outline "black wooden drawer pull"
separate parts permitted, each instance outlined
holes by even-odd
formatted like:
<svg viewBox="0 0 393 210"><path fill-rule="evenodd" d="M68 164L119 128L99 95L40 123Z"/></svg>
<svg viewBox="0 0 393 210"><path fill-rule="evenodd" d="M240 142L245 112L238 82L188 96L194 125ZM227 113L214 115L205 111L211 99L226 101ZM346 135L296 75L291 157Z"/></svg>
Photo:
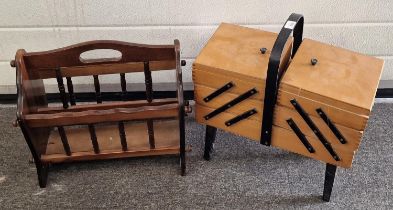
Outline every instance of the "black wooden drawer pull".
<svg viewBox="0 0 393 210"><path fill-rule="evenodd" d="M347 142L345 138L337 128L334 124L328 117L325 113L321 108L316 109L316 110L319 115L324 121L328 126L337 138L342 144L346 144Z"/></svg>
<svg viewBox="0 0 393 210"><path fill-rule="evenodd" d="M293 105L296 110L301 116L310 128L318 138L323 145L333 158L334 160L339 161L341 160L337 153L334 150L331 145L324 136L319 129L304 110L298 102L294 99L293 99L291 100L290 101L292 105Z"/></svg>
<svg viewBox="0 0 393 210"><path fill-rule="evenodd" d="M204 117L206 121L226 110L232 107L246 99L257 93L257 90L254 88L253 88L239 96L231 101L218 108L210 113Z"/></svg>
<svg viewBox="0 0 393 210"><path fill-rule="evenodd" d="M225 123L226 126L230 126L236 123L253 115L257 113L257 110L255 109L251 109L227 121Z"/></svg>
<svg viewBox="0 0 393 210"><path fill-rule="evenodd" d="M311 144L309 142L306 137L300 129L293 120L291 117L290 119L286 120L288 124L295 133L306 148L310 153L315 153L315 151Z"/></svg>
<svg viewBox="0 0 393 210"><path fill-rule="evenodd" d="M220 95L226 91L230 89L234 86L234 84L231 80L231 82L229 82L223 86L207 96L203 99L205 102L209 102L210 101L216 97Z"/></svg>

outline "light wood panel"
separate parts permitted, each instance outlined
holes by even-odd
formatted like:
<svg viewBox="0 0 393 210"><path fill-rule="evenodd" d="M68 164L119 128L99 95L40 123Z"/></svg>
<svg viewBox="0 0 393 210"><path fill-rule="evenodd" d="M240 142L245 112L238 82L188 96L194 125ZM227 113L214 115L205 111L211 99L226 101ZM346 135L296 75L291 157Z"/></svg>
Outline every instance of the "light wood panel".
<svg viewBox="0 0 393 210"><path fill-rule="evenodd" d="M235 86L216 98L209 102L209 104L215 104L220 103L221 105L230 100L254 87L258 90L257 94L251 97L253 99L258 99L262 102L264 95L264 85L258 85L251 82L247 82L240 79L232 78L221 75L212 74L194 68L194 90L196 99L199 103L204 104L203 98L230 81L234 82ZM324 103L300 96L284 90L280 89L278 95L277 104L293 109L293 107L290 103L290 100L297 99L304 109L311 115L318 117L316 109L321 108L324 110L332 121L341 125L361 131L364 130L368 119L368 115L360 115L356 113L347 111ZM245 109L249 110L251 106L261 107L261 105L257 105L258 102L248 100L239 105L240 109L246 111ZM227 94L232 93L234 94Z"/></svg>
<svg viewBox="0 0 393 210"><path fill-rule="evenodd" d="M245 79L254 78L258 80L265 80L271 50L277 37L277 33L268 32L226 23L222 23L213 35L197 57L193 65L197 69L204 69L216 73L224 73L224 74ZM285 68L289 59L291 48L292 39L289 39L283 51L280 68ZM262 47L267 48L267 52L263 54L259 51Z"/></svg>
<svg viewBox="0 0 393 210"><path fill-rule="evenodd" d="M202 71L194 68L194 86L195 100L199 103L206 104L202 99L207 96L230 81L233 81L234 87L207 103L212 105L212 107L218 107L226 102L227 102L239 95L255 87L259 92L250 98L256 100L247 100L236 106L241 110L246 111L254 107L261 109L264 96L264 84L248 82L237 78L233 78L222 75L213 74L206 71ZM279 105L293 109L293 107L290 103L290 100L295 99L299 102L308 114L319 117L315 109L322 108L333 122L360 131L364 130L368 119L368 115L360 115L356 113L347 111L330 105L294 94L281 89L279 89L277 101Z"/></svg>
<svg viewBox="0 0 393 210"><path fill-rule="evenodd" d="M303 133L308 137L312 137L317 139L317 137L313 131L309 127L302 117L295 110L280 106L276 106L273 124L287 129L292 130L286 121L291 118L292 118ZM363 131L358 131L338 124L334 124L346 140L348 142L345 144L343 144L343 150L352 151L357 151L362 137ZM337 138L325 122L319 117L310 116L311 119L319 129L321 132L332 145L339 145L341 144Z"/></svg>
<svg viewBox="0 0 393 210"><path fill-rule="evenodd" d="M348 142L344 145L339 142L337 138L326 124L322 119L316 117L310 116L312 120L320 130L321 132L332 145L339 145L343 150L350 151L355 151L358 149L362 135L362 132L347 128L343 126L335 124L336 126L341 132ZM300 115L294 110L289 109L284 107L277 106L275 112L273 123L275 125L286 129L292 131L288 124L285 120L292 118L304 134L309 137L318 138L314 133L308 126ZM211 121L215 118L214 122L220 124L224 125L225 121L226 121L232 118L224 119L221 117L227 114L235 116L242 113L234 109L230 109L205 122ZM260 128L261 126L261 113L259 113L258 119L250 117L245 120L241 120L247 123L242 123L244 128L247 128L243 130L248 130L249 127L257 123ZM216 108L203 105L197 103L197 106L200 106L213 110ZM227 126L222 129L230 131L232 127L236 126L236 124L229 127Z"/></svg>
<svg viewBox="0 0 393 210"><path fill-rule="evenodd" d="M298 50L294 59L290 61L290 54L291 46L287 43L280 65L280 69L287 69L281 81L274 115L272 145L313 158L344 167L350 167L353 157L359 146L373 104L376 91L383 67L382 60L311 40L305 39ZM259 141L262 117L266 75L271 48L277 35L261 31L228 24L221 24L195 61L193 68L193 80L195 85L196 115L198 122L220 128L227 131ZM290 102L295 98L343 160L337 163L327 151L319 140ZM203 117L207 114L234 99L251 88L256 88L258 93L221 113L207 121ZM287 123L287 119L292 119L297 125L317 151L314 155L309 153ZM322 118L316 113L319 108L323 110L348 142L343 145ZM209 102L205 103L202 99L231 81L235 86ZM225 122L251 109L256 109L258 113L231 126L226 126ZM268 53L262 55L258 50L262 47L268 48ZM312 57L318 60L316 65L311 64Z"/></svg>
<svg viewBox="0 0 393 210"><path fill-rule="evenodd" d="M294 119L296 123L306 136L316 137L313 131L308 126L303 119L292 106L290 108L279 105L276 105L273 124L291 130L286 120L290 118ZM221 95L215 100L206 103L203 101L203 97L213 90L212 88L196 84L195 94L195 98L198 107L199 105L214 109L218 108L227 102L235 99L238 95L227 93ZM263 105L262 101L256 100L251 97L231 108L225 111L234 115L239 115L251 109L256 109L258 113L253 115L248 118L256 121L261 125L263 113ZM358 149L363 132L337 124L335 125L348 142L346 145L345 149L354 151ZM317 115L314 108L312 115L310 114L311 118L317 126L329 141L334 144L340 144L337 138L323 120ZM256 123L252 121L247 121L251 123ZM224 121L220 123L226 122Z"/></svg>
<svg viewBox="0 0 393 210"><path fill-rule="evenodd" d="M210 94L211 92L215 91L215 89L202 85L195 84L194 94L194 98L197 103L215 109L220 107L226 103L240 96L235 94L229 93L224 93L212 100L208 102L203 101L203 98ZM251 115L250 118L261 121L261 117L263 112L263 103L259 100L257 100L257 96L260 92L243 101L238 104L232 108L231 107L228 111L235 114L241 114L249 110L255 108L259 114Z"/></svg>
<svg viewBox="0 0 393 210"><path fill-rule="evenodd" d="M324 111L334 123L337 123L346 127L354 129L360 131L364 131L368 120L368 115L360 115L356 113L347 111L330 105L331 104L326 104L312 99L303 97L297 94L294 94L280 89L278 94L277 103L281 106L287 107L293 109L293 105L290 102L290 100L295 99L299 102L305 111L310 115L318 117L316 110L321 107Z"/></svg>
<svg viewBox="0 0 393 210"><path fill-rule="evenodd" d="M345 110L365 115L369 115L373 104L376 92L381 75L384 61L374 57L368 56L330 45L308 39L304 39L294 58L288 68L281 82L281 88L286 91L322 102ZM310 63L311 58L318 58L318 62L315 66Z"/></svg>
<svg viewBox="0 0 393 210"><path fill-rule="evenodd" d="M332 143L332 146L341 159L340 161L335 161L327 151L319 140L313 137L306 137L316 151L315 153L309 153L295 134L291 131L277 126L273 126L272 142L272 146L276 147L299 154L328 163L346 168L352 167L351 166L354 154L355 151L347 150L345 145ZM197 122L213 126L227 131L259 142L261 127L260 122L254 120L246 119L232 126L228 127L224 124L225 121L236 116L236 115L227 112L223 112L218 116L207 121L202 117L213 110L213 109L199 105L195 106L195 115Z"/></svg>
<svg viewBox="0 0 393 210"><path fill-rule="evenodd" d="M213 73L207 70L201 70L193 67L193 81L195 86L193 91L197 91L198 88L197 85L203 85L212 88L211 93L220 88L229 82L233 82L234 86L224 93L231 93L240 95L253 88L254 88L259 92L256 94L252 97L260 100L264 100L265 81L257 80L250 78L247 80L241 79L238 77L232 77L225 74L221 74ZM205 97L210 94L206 93L208 94L203 96Z"/></svg>

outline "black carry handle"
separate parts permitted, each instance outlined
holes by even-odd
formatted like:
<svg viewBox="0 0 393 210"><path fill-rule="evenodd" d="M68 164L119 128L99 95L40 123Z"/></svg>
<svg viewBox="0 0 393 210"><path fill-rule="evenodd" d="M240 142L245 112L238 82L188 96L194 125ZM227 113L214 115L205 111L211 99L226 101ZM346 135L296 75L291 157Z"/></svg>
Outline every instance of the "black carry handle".
<svg viewBox="0 0 393 210"><path fill-rule="evenodd" d="M274 109L276 103L279 84L281 78L285 71L285 68L279 73L279 67L282 54L287 41L293 31L294 41L292 51L291 58L293 58L300 45L302 41L304 19L303 15L292 13L289 17L284 25L281 30L273 46L269 60L266 80L263 113L262 129L261 130L260 143L270 147L271 141L272 129Z"/></svg>

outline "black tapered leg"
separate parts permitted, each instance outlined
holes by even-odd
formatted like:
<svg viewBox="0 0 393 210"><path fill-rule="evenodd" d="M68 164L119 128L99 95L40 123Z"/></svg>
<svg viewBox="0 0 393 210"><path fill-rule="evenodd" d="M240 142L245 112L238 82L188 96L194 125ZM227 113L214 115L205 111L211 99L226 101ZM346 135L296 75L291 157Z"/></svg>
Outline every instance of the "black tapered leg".
<svg viewBox="0 0 393 210"><path fill-rule="evenodd" d="M206 160L210 160L211 158L211 154L213 147L214 142L215 140L217 128L208 125L206 126L205 141L204 158Z"/></svg>
<svg viewBox="0 0 393 210"><path fill-rule="evenodd" d="M327 163L326 166L325 176L324 187L323 195L322 200L328 202L330 201L330 198L334 182L335 175L337 167L337 166Z"/></svg>
<svg viewBox="0 0 393 210"><path fill-rule="evenodd" d="M39 185L41 188L45 188L47 184L48 172L48 164L44 164L40 162L38 162L37 164L36 162L37 173L38 177Z"/></svg>

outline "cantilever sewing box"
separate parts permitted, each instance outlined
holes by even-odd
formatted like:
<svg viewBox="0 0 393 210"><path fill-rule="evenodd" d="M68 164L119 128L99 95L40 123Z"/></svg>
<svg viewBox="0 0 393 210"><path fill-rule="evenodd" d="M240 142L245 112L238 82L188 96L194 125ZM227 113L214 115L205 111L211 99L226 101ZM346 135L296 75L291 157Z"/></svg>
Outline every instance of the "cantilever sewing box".
<svg viewBox="0 0 393 210"><path fill-rule="evenodd" d="M324 194L322 198L328 202L333 184L336 166L347 168L351 167L354 155L358 148L372 107L383 67L383 60L361 54L302 37L304 21L303 15L292 14L282 28L279 34L226 23L222 23L197 57L193 65L193 80L195 85L196 117L197 122L207 125L205 141L205 159L209 159L217 128L258 141L265 145L277 147L327 163Z"/></svg>

